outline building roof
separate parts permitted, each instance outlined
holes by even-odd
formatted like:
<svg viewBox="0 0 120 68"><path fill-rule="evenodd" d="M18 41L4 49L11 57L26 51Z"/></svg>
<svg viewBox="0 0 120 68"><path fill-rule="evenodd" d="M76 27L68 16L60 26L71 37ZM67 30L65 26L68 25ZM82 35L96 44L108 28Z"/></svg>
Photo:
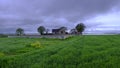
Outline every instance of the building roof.
<svg viewBox="0 0 120 68"><path fill-rule="evenodd" d="M52 29L52 32L59 32L61 30L59 29Z"/></svg>

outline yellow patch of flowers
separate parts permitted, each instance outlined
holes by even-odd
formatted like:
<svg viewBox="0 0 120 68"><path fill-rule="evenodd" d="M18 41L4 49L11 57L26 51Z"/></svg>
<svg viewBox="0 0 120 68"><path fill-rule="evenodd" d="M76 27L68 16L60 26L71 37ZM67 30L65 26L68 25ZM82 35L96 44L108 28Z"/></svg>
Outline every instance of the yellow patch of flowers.
<svg viewBox="0 0 120 68"><path fill-rule="evenodd" d="M27 46L35 48L41 48L42 46L40 42L39 41L35 41L37 42L34 42L28 45Z"/></svg>

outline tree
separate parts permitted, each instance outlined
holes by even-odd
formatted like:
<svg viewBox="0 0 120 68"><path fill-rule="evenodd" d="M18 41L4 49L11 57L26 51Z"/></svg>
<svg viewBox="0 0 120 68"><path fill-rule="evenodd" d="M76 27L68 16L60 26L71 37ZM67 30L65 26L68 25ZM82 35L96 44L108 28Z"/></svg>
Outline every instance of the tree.
<svg viewBox="0 0 120 68"><path fill-rule="evenodd" d="M16 34L19 36L23 35L24 33L24 29L20 28L19 28L16 30Z"/></svg>
<svg viewBox="0 0 120 68"><path fill-rule="evenodd" d="M82 34L86 27L83 23L81 23L76 26L76 30L81 34Z"/></svg>
<svg viewBox="0 0 120 68"><path fill-rule="evenodd" d="M39 28L37 29L40 34L43 35L45 31L46 30L44 26L39 26L41 27L37 27Z"/></svg>

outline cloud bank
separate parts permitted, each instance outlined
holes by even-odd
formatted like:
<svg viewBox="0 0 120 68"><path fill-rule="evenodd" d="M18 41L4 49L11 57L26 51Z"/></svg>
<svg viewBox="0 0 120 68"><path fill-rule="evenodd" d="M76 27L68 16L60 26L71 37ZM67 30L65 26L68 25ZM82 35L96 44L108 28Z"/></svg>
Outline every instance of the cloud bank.
<svg viewBox="0 0 120 68"><path fill-rule="evenodd" d="M75 25L81 22L85 23L88 28L86 29L94 29L101 28L102 30L108 28L108 24L110 29L113 28L113 29L117 27L113 27L112 25L120 25L120 20L118 19L120 16L120 11L119 9L120 5L120 0L33 0L0 0L0 33L14 33L16 29L20 27L23 28L24 28L27 33L37 32L37 27L42 25L50 29L54 28L58 28L62 26L65 26L69 28L70 29L75 27ZM102 27L103 25L104 27L104 28Z"/></svg>

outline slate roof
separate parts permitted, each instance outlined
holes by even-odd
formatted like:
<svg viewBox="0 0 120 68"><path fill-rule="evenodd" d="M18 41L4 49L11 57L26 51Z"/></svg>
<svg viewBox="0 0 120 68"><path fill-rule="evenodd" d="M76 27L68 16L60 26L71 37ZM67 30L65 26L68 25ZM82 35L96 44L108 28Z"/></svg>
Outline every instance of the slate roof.
<svg viewBox="0 0 120 68"><path fill-rule="evenodd" d="M59 32L61 30L59 29L52 29L52 32Z"/></svg>

